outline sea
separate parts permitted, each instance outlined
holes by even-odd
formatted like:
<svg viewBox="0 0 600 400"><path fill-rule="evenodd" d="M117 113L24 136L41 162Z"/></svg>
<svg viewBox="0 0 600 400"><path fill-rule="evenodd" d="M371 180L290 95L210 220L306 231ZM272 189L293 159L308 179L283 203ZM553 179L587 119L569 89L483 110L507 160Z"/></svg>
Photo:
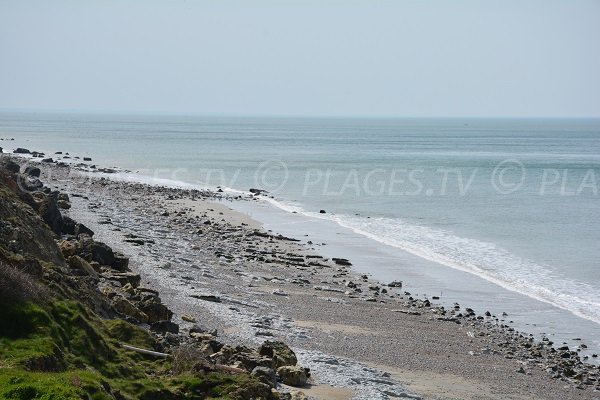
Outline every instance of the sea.
<svg viewBox="0 0 600 400"><path fill-rule="evenodd" d="M399 119L227 117L26 113L0 113L0 145L6 153L17 147L40 151L57 160L69 152L69 162L80 162L84 156L100 167L119 167L132 171L111 176L169 186L220 189L229 196L247 194L250 189L264 190L254 201L230 202L229 206L262 222L266 229L306 241L325 256L348 258L356 271L384 282L403 281L403 291L451 306L471 307L480 315L487 311L526 334L548 337L557 344L565 343L574 349L583 343L589 347L580 353L597 363L591 355L600 352L600 119Z"/></svg>

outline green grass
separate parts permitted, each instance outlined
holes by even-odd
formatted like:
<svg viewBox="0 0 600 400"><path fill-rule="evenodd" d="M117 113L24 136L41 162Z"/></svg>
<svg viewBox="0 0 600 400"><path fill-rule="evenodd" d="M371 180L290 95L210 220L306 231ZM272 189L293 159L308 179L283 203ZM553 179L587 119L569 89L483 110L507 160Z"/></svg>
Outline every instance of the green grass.
<svg viewBox="0 0 600 400"><path fill-rule="evenodd" d="M82 304L72 301L55 301L44 307L30 303L6 305L0 308L0 363L0 399L42 399L46 400L81 399L109 399L117 390L125 399L198 399L213 398L217 399L240 398L254 390L261 390L260 385L247 375L231 375L222 373L170 375L170 361L149 357L123 349L118 343L125 343L144 348L153 348L154 338L147 331L121 320L103 320L87 310Z"/></svg>

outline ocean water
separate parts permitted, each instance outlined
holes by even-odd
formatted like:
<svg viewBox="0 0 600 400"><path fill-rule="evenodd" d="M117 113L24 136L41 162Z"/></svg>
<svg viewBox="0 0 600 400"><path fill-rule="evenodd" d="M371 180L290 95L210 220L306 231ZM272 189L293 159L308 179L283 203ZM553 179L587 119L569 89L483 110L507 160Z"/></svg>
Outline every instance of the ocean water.
<svg viewBox="0 0 600 400"><path fill-rule="evenodd" d="M6 149L19 146L53 153L60 150L78 156L91 156L98 165L123 167L135 171L135 179L243 191L253 187L269 191L264 201L232 205L264 222L268 228L313 241L325 253L352 258L356 269L383 280L401 279L410 292L441 297L441 302L461 301L481 311L507 312L511 320L528 332L550 335L574 345L571 339L580 336L591 349L600 349L600 120L518 119L305 119L27 114L0 114L0 137L16 139L0 143Z"/></svg>

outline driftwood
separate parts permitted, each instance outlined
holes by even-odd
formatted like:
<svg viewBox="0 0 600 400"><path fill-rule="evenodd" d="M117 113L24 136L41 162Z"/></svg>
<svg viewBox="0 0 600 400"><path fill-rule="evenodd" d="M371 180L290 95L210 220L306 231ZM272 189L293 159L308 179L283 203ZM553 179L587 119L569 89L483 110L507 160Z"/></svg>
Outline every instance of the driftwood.
<svg viewBox="0 0 600 400"><path fill-rule="evenodd" d="M139 348L130 345L124 344L120 344L123 348L143 354L163 358L168 358L172 356L170 354L158 352L150 350ZM217 364L213 367L218 370L234 373L245 373L248 372L243 369L225 365Z"/></svg>
<svg viewBox="0 0 600 400"><path fill-rule="evenodd" d="M137 352L142 354L149 355L162 358L167 358L171 357L171 355L164 353L154 351L145 349L138 348L130 345L124 344L120 345L126 349Z"/></svg>

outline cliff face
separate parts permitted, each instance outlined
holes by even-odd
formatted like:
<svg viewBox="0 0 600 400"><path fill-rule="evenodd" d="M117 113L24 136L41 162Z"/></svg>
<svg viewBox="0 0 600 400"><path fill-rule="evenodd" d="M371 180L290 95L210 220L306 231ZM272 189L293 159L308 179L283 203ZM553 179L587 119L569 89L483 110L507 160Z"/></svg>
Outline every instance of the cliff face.
<svg viewBox="0 0 600 400"><path fill-rule="evenodd" d="M38 259L38 261L49 262L59 266L66 266L65 260L54 239L54 234L44 222L42 218L32 206L23 202L22 198L33 199L31 194L23 190L18 184L20 174L14 173L6 169L0 169L0 250L4 257L26 260ZM40 203L48 200L40 197ZM35 200L33 200L32 205L36 205Z"/></svg>

